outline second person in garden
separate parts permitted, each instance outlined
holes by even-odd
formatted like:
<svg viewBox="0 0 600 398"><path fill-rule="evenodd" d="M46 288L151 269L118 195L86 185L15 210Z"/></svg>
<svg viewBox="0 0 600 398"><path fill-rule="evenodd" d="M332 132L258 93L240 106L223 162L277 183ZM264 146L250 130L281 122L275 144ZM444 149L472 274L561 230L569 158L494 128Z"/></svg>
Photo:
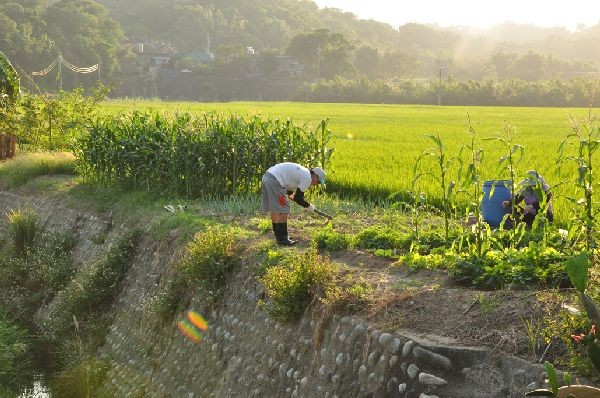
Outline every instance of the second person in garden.
<svg viewBox="0 0 600 398"><path fill-rule="evenodd" d="M552 223L554 218L552 205L551 201L552 197L552 193L549 186L543 177L535 170L530 170L524 179L519 182L514 201L516 209L517 220L525 223L530 228L539 212L545 209L548 222ZM510 212L511 205L511 201L505 201L503 206Z"/></svg>
<svg viewBox="0 0 600 398"><path fill-rule="evenodd" d="M325 187L326 172L320 167L308 168L298 164L289 162L285 162L274 165L267 170L262 179L262 212L270 212L272 225L276 240L279 245L288 246L294 245L296 241L289 239L287 223L290 210L289 201L290 199L310 212L315 212L315 206L304 199L305 192L311 187L320 184Z"/></svg>

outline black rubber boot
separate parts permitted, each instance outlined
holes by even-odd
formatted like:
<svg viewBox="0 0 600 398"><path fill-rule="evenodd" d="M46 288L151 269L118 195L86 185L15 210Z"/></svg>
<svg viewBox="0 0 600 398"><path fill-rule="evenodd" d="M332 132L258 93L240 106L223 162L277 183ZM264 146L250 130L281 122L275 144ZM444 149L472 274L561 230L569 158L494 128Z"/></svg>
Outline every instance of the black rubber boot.
<svg viewBox="0 0 600 398"><path fill-rule="evenodd" d="M282 246L293 246L297 242L289 239L287 227L287 222L285 223L273 223L273 228L275 233L276 239L278 244Z"/></svg>

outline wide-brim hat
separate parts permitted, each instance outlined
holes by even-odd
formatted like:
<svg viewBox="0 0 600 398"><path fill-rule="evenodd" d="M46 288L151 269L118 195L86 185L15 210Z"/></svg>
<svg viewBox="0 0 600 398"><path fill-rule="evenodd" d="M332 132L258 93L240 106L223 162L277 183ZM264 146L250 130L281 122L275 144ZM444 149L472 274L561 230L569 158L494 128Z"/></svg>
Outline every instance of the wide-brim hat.
<svg viewBox="0 0 600 398"><path fill-rule="evenodd" d="M520 190L524 190L528 187L535 187L539 184L544 191L548 191L549 187L544 178L535 170L529 170L526 175L524 179L520 181L518 185Z"/></svg>
<svg viewBox="0 0 600 398"><path fill-rule="evenodd" d="M316 167L312 169L313 173L318 176L319 181L324 188L326 188L325 179L326 179L326 175L325 171L321 168L320 167Z"/></svg>

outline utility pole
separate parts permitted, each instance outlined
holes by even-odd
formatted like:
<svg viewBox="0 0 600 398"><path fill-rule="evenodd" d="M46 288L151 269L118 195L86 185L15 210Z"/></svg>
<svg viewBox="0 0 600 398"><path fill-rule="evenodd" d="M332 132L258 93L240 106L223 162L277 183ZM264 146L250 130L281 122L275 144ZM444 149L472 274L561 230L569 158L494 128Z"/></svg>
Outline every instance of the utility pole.
<svg viewBox="0 0 600 398"><path fill-rule="evenodd" d="M321 47L317 48L317 75L316 77L317 85L320 81L320 57Z"/></svg>
<svg viewBox="0 0 600 398"><path fill-rule="evenodd" d="M447 68L440 66L439 69L439 81L438 100L438 106L441 106L442 102L442 70Z"/></svg>
<svg viewBox="0 0 600 398"><path fill-rule="evenodd" d="M62 55L63 54L59 53L58 66L59 84L59 89L61 92L63 88L62 69Z"/></svg>

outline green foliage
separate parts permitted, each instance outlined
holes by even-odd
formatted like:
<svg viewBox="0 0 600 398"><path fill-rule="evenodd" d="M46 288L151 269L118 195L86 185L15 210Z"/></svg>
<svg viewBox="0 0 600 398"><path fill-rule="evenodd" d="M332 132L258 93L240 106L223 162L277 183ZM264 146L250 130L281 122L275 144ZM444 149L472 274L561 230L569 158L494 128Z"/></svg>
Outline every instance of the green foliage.
<svg viewBox="0 0 600 398"><path fill-rule="evenodd" d="M453 165L456 161L456 157L448 155L446 147L443 143L438 132L437 136L431 135L427 137L434 143L434 147L425 151L419 156L415 162L413 172L414 177L413 186L416 184L418 179L427 176L431 177L436 181L442 200L442 212L444 219L445 246L448 247L450 239L450 226L449 222L450 216L450 212L454 205L453 199L455 194L454 189L456 185L456 181L449 181L449 173ZM427 157L432 157L436 166L433 170L429 169L423 170L421 161Z"/></svg>
<svg viewBox="0 0 600 398"><path fill-rule="evenodd" d="M579 293L584 293L587 286L588 277L588 273L589 255L586 253L581 253L575 257L571 258L566 261L566 266L569 277L573 285Z"/></svg>
<svg viewBox="0 0 600 398"><path fill-rule="evenodd" d="M313 241L316 245L318 249L325 249L331 251L338 251L342 250L347 249L350 243L351 239L345 234L340 232L334 231L332 227L328 226L327 228L322 228L316 232L313 236Z"/></svg>
<svg viewBox="0 0 600 398"><path fill-rule="evenodd" d="M311 75L316 75L317 69L319 73L319 78L331 79L339 75L348 75L353 69L350 59L354 46L347 41L341 33L333 33L326 29L317 29L309 33L300 33L291 39L286 52L291 55L297 57L303 61L305 66L305 70Z"/></svg>
<svg viewBox="0 0 600 398"><path fill-rule="evenodd" d="M548 376L549 384L551 388L551 391L555 397L558 392L558 378L556 370L550 362L546 361L544 364Z"/></svg>
<svg viewBox="0 0 600 398"><path fill-rule="evenodd" d="M570 181L575 190L575 194L571 193L567 198L571 207L571 229L573 233L583 230L583 235L586 251L590 252L596 247L597 239L596 235L597 225L597 217L600 212L597 203L595 190L599 187L599 183L594 177L593 170L596 157L594 155L600 147L600 127L595 116L590 108L586 122L582 125L571 115L571 122L572 132L566 136L559 146L559 157L557 162L559 167L566 163L572 163L576 171L574 180Z"/></svg>
<svg viewBox="0 0 600 398"><path fill-rule="evenodd" d="M7 224L9 235L13 243L14 249L16 254L22 257L26 256L28 250L32 247L37 231L37 215L33 209L29 208L22 210L21 208L9 210L6 214L7 220Z"/></svg>
<svg viewBox="0 0 600 398"><path fill-rule="evenodd" d="M536 283L554 286L562 286L568 281L564 262L570 256L556 250L531 243L529 246L519 249L489 250L481 258L475 254L463 253L457 254L451 251L441 254L421 255L417 253L410 253L402 257L398 262L414 268L447 268L450 275L457 283L495 289L511 284L522 285Z"/></svg>
<svg viewBox="0 0 600 398"><path fill-rule="evenodd" d="M535 106L542 107L560 106L579 107L587 107L593 97L595 81L588 78L576 78L539 81L527 81L515 79L501 81L478 77L470 80L449 79L442 82L443 105L500 106L527 107ZM407 104L437 105L439 100L439 83L426 76L425 80L409 79L398 81L374 78L370 80L364 77L346 78L338 76L322 83L307 83L299 88L294 95L294 101L305 101L308 96L310 101L320 103ZM415 73L415 69L396 68L392 73L410 75ZM407 57L404 67L415 60ZM594 99L594 106L598 106L598 99Z"/></svg>
<svg viewBox="0 0 600 398"><path fill-rule="evenodd" d="M117 67L117 59L120 54L119 48L124 38L121 28L109 17L107 9L91 1L58 1L26 0L0 4L0 19L4 28L0 34L0 39L3 43L3 51L19 67L19 71L27 74L44 69L54 61L60 53L72 63L78 66L87 66L102 62L102 78L113 78ZM93 84L99 77L98 73L86 75L73 73L66 66L62 70L63 86L76 87L84 83ZM58 82L57 67L45 76L35 76L35 84L57 88ZM22 82L23 89L30 84Z"/></svg>
<svg viewBox="0 0 600 398"><path fill-rule="evenodd" d="M75 268L69 254L74 242L71 235L61 235L46 233L41 233L36 240L36 243L27 250L27 256L3 256L0 260L0 285L19 287L29 292L28 300L40 299L47 295L52 295L64 287L74 274ZM35 307L36 302L28 301L30 306ZM36 308L27 308L28 312Z"/></svg>
<svg viewBox="0 0 600 398"><path fill-rule="evenodd" d="M38 94L40 95L28 94L22 97L9 126L5 126L12 134L18 137L20 148L30 150L63 150L68 149L72 141L84 133L97 115L99 109L98 104L110 90L106 86L98 85L92 89L90 93L85 93L83 89L79 88L69 91L61 91L55 95ZM0 130L4 127L0 119Z"/></svg>
<svg viewBox="0 0 600 398"><path fill-rule="evenodd" d="M20 381L24 380L28 375L31 376L31 372L30 363L32 359L30 350L31 346L31 339L26 329L18 325L15 319L5 309L0 308L0 385L15 394L18 392ZM2 389L0 386L0 393Z"/></svg>
<svg viewBox="0 0 600 398"><path fill-rule="evenodd" d="M20 84L19 77L15 70L6 56L0 51L0 112L8 108L14 104L20 91Z"/></svg>
<svg viewBox="0 0 600 398"><path fill-rule="evenodd" d="M71 335L73 317L77 318L83 327L94 327L93 320L102 323L101 317L105 314L114 298L118 292L122 281L126 276L130 262L135 254L140 232L134 232L121 238L108 252L105 257L90 265L76 275L74 279L62 290L58 292L55 298L56 304L53 308L49 321L48 329L45 331L50 338L59 338ZM94 325L103 328L107 325Z"/></svg>
<svg viewBox="0 0 600 398"><path fill-rule="evenodd" d="M354 245L359 248L374 249L392 249L400 247L405 240L404 235L391 228L377 225L373 225L364 229L354 236Z"/></svg>
<svg viewBox="0 0 600 398"><path fill-rule="evenodd" d="M485 240L489 233L489 228L483 222L483 218L481 212L481 205L483 197L482 180L481 180L484 151L483 148L479 147L480 143L476 136L476 132L472 124L470 116L467 113L468 123L468 131L470 135L470 140L468 144L463 145L457 158L459 163L458 174L459 193L464 194L469 202L467 207L465 220L467 224L471 223L473 217L475 222L473 233L475 238L474 247L474 253L481 257L485 249ZM463 159L463 152L467 152L466 159Z"/></svg>
<svg viewBox="0 0 600 398"><path fill-rule="evenodd" d="M78 159L76 168L87 181L102 185L120 183L131 188L150 190L160 186L163 193L183 195L189 197L223 197L235 194L246 194L255 192L266 169L277 162L292 161L303 164L325 166L331 156L332 149L326 148L331 135L326 128L326 122L321 123L314 133L287 120L263 120L258 116L243 117L232 114L228 116L208 113L199 118L187 113L182 113L171 116L150 112L142 113L136 112L130 115L100 119L90 128L89 133L76 140L73 150Z"/></svg>
<svg viewBox="0 0 600 398"><path fill-rule="evenodd" d="M307 307L314 298L322 295L328 282L330 281L334 271L333 265L325 258L318 255L316 250L306 250L308 251L287 257L278 265L269 268L261 281L264 286L271 305L269 309L271 314L275 319L285 322L294 321L301 317Z"/></svg>
<svg viewBox="0 0 600 398"><path fill-rule="evenodd" d="M184 258L179 266L179 270L182 274L188 285L193 286L197 284L201 284L212 291L218 290L224 286L228 278L232 272L236 264L234 253L235 236L233 231L229 228L216 226L209 226L205 231L197 233L191 242L188 243Z"/></svg>

